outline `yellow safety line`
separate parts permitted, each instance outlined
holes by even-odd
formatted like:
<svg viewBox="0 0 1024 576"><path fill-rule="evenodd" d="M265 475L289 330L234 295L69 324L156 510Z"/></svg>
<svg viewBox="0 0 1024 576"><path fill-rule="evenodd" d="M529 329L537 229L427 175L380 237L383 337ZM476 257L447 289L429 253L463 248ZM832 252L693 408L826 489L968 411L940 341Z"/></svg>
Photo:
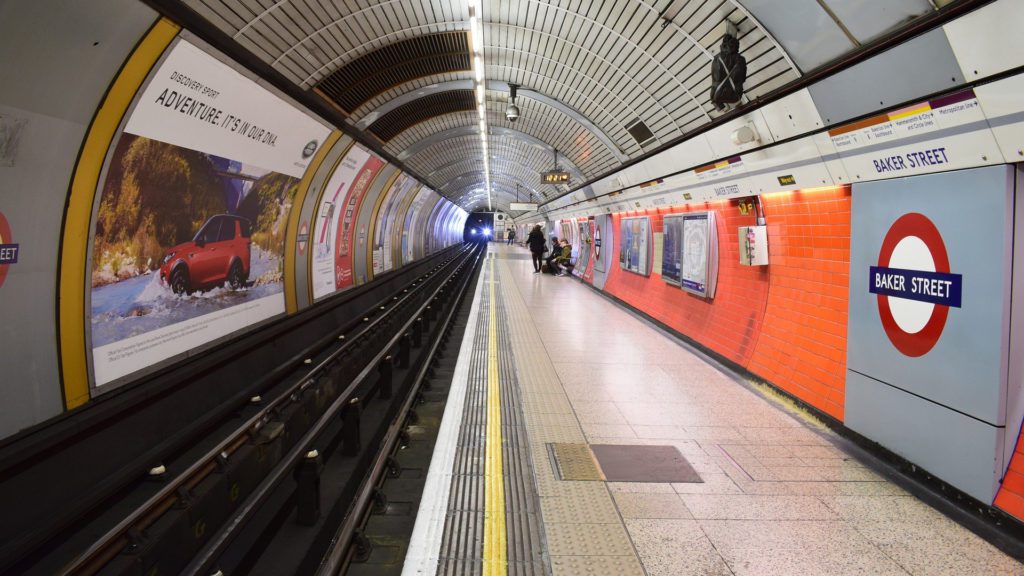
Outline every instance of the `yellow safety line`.
<svg viewBox="0 0 1024 576"><path fill-rule="evenodd" d="M84 296L90 285L86 265L89 249L89 239L91 216L103 163L119 126L135 95L156 63L178 33L181 27L166 19L160 18L135 48L112 83L104 100L94 116L80 151L72 180L65 218L61 250L58 309L60 328L59 342L65 407L70 410L89 401Z"/></svg>
<svg viewBox="0 0 1024 576"><path fill-rule="evenodd" d="M507 574L507 546L502 448L500 388L498 373L497 330L494 261L492 257L489 268L489 322L487 376L488 380L487 395L487 423L485 473L485 533L483 553L483 576L503 576Z"/></svg>

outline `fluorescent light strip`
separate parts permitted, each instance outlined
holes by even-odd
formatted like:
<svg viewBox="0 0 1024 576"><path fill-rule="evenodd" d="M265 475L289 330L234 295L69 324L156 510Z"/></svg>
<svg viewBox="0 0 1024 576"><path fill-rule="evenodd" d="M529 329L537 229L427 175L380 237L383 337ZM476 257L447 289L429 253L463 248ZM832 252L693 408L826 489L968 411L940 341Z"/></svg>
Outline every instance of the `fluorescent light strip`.
<svg viewBox="0 0 1024 576"><path fill-rule="evenodd" d="M489 162L485 89L486 81L484 72L482 28L479 16L480 9L479 0L467 0L470 18L470 28L471 54L476 92L476 103L478 112L480 133L482 148L484 178L488 202L488 210L492 210L491 191L491 184L489 168Z"/></svg>

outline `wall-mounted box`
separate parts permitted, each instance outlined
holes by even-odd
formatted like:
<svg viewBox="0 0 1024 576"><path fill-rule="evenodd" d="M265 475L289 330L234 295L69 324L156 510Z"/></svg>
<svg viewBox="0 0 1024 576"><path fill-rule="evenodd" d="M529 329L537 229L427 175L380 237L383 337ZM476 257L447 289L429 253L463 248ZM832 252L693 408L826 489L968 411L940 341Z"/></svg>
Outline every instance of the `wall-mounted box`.
<svg viewBox="0 0 1024 576"><path fill-rule="evenodd" d="M741 226L738 233L739 241L740 264L748 266L759 266L768 265L768 239L766 226Z"/></svg>

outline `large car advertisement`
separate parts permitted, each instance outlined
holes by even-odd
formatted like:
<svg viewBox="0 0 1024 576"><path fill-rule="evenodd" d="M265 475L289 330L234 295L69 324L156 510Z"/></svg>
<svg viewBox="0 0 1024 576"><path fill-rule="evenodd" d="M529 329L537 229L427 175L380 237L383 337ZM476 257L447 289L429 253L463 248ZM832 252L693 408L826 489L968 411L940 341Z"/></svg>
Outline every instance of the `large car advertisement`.
<svg viewBox="0 0 1024 576"><path fill-rule="evenodd" d="M98 388L285 311L283 284L285 227L297 185L314 153L330 132L328 128L190 43L180 40L170 51L141 94L110 157L97 195L91 257L91 340L94 383Z"/></svg>
<svg viewBox="0 0 1024 576"><path fill-rule="evenodd" d="M352 252L354 234L353 225L364 196L373 180L384 165L382 160L360 146L354 145L336 168L323 191L317 210L313 240L312 282L314 299L322 298L353 285Z"/></svg>

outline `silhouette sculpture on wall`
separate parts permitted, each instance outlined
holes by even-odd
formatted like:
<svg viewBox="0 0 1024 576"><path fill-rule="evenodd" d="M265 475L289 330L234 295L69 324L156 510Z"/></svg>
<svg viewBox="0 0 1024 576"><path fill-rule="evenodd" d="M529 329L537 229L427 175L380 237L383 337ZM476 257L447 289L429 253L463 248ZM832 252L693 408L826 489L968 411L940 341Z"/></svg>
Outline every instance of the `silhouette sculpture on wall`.
<svg viewBox="0 0 1024 576"><path fill-rule="evenodd" d="M712 76L711 99L717 110L722 111L729 105L739 102L743 94L743 84L746 78L746 62L744 57L739 54L739 42L737 38L731 35L725 35L722 39L720 51L714 58L712 64Z"/></svg>

